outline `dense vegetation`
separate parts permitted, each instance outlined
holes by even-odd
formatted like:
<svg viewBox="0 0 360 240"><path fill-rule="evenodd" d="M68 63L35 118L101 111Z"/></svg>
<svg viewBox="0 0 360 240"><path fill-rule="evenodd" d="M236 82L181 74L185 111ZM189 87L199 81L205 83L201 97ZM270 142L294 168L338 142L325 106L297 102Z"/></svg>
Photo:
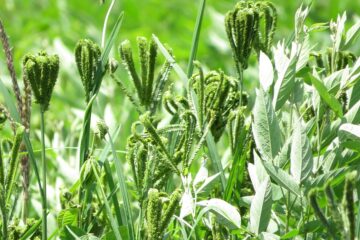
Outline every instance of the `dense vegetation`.
<svg viewBox="0 0 360 240"><path fill-rule="evenodd" d="M222 32L223 39L212 36L219 46L226 41L226 50L221 54L214 50L204 51L201 35L207 25L206 18L207 0L200 1L196 20L185 70L183 53L170 44L163 44L161 36L156 34L127 39L123 26L132 17L121 11L115 0L111 2L100 1L101 6L108 6L102 33L98 37L80 36L76 43L67 42L73 49L71 53L59 39L54 45L58 47L43 50L31 49L18 61L11 46L17 44L7 35L12 25L0 20L0 38L4 52L4 62L0 62L0 187L1 239L152 239L360 239L359 179L360 107L360 60L358 56L360 21L348 21L346 12L333 19L322 23L307 22L313 6L304 4L291 14L279 11L285 4L262 1L241 1L230 5L223 17L216 17L216 30ZM293 19L292 31L280 23L282 18Z"/></svg>

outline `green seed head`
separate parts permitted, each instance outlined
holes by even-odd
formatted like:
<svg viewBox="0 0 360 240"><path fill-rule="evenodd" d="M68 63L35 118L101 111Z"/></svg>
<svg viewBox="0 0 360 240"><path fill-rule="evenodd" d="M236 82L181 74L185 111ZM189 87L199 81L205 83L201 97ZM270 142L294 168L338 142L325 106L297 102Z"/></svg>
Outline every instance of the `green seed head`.
<svg viewBox="0 0 360 240"><path fill-rule="evenodd" d="M200 74L195 74L192 76L192 80L194 83L194 89L196 93L200 95L203 91L203 97L198 97L203 101L198 105L202 106L202 110L204 117L205 115L204 121L210 122L211 117L211 112L213 112L214 120L213 124L211 127L212 134L217 142L219 140L224 131L230 115L231 111L235 109L239 104L240 96L237 90L236 79L225 75L222 71L212 71L204 75Z"/></svg>
<svg viewBox="0 0 360 240"><path fill-rule="evenodd" d="M225 18L225 27L226 31L233 53L234 58L236 62L242 66L242 68L246 69L248 65L248 61L258 29L259 16L258 9L254 7L252 2L245 3L240 1L236 6L234 10L228 12Z"/></svg>
<svg viewBox="0 0 360 240"><path fill-rule="evenodd" d="M256 6L259 10L260 16L260 23L259 30L257 36L255 40L255 47L257 51L262 51L269 55L270 53L271 48L275 31L276 30L277 22L277 13L276 9L272 3L265 1L261 1L263 2L258 2L257 1Z"/></svg>
<svg viewBox="0 0 360 240"><path fill-rule="evenodd" d="M106 121L100 120L99 120L96 125L95 133L101 140L105 139L106 134L108 133L109 129L105 122Z"/></svg>
<svg viewBox="0 0 360 240"><path fill-rule="evenodd" d="M180 189L176 189L171 195L167 206L164 210L164 211L161 218L161 232L164 232L167 227L169 224L172 217L179 206L179 203L181 199L182 193Z"/></svg>
<svg viewBox="0 0 360 240"><path fill-rule="evenodd" d="M236 63L240 64L243 69L246 69L248 65L248 61L252 49L254 48L258 51L264 51L265 53L269 53L272 43L277 21L277 15L275 7L270 2L266 2L240 1L233 10L227 13L225 19L225 27L229 42L232 49L234 58Z"/></svg>
<svg viewBox="0 0 360 240"><path fill-rule="evenodd" d="M78 69L82 82L85 92L87 103L90 99L92 90L94 86L95 76L97 69L98 63L100 59L101 55L101 51L99 46L95 43L90 40L86 39L78 40L75 50L75 59Z"/></svg>
<svg viewBox="0 0 360 240"><path fill-rule="evenodd" d="M35 55L29 54L25 56L23 63L24 73L29 81L37 103L41 105L44 111L48 109L51 96L54 87L58 76L59 68L59 57L56 55L47 55L46 51L42 51Z"/></svg>
<svg viewBox="0 0 360 240"><path fill-rule="evenodd" d="M161 216L162 206L159 191L156 189L149 189L148 194L147 216L147 223L148 239L154 240L158 240L162 239L161 236L161 224L160 226L161 220Z"/></svg>

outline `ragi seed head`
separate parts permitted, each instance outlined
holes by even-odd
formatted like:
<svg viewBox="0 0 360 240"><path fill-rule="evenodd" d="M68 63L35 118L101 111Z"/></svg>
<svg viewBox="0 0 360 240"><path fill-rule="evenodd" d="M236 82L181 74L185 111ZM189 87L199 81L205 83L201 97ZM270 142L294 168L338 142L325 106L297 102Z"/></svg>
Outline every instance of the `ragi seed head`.
<svg viewBox="0 0 360 240"><path fill-rule="evenodd" d="M26 55L23 61L23 65L24 73L29 81L30 85L35 97L36 103L40 104L45 112L48 109L53 89L55 85L58 76L59 70L59 59L58 55L48 55L45 51L41 51L36 55L30 54Z"/></svg>

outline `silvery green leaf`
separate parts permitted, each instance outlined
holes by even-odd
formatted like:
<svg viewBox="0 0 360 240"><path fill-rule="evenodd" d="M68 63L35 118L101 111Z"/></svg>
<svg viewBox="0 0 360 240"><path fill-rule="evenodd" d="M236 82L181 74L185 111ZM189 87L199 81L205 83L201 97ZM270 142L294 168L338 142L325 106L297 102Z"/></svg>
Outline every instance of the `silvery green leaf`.
<svg viewBox="0 0 360 240"><path fill-rule="evenodd" d="M262 158L267 161L273 160L279 152L281 148L282 144L281 137L281 131L274 111L270 100L268 95L260 88L257 92L257 96L254 107L253 112L254 116L253 131L254 138L257 148L258 148Z"/></svg>
<svg viewBox="0 0 360 240"><path fill-rule="evenodd" d="M260 83L265 91L268 92L273 82L274 74L273 67L271 62L269 58L266 54L261 51L260 50L259 65L259 79Z"/></svg>
<svg viewBox="0 0 360 240"><path fill-rule="evenodd" d="M282 66L276 68L279 69L278 73L278 77L275 83L274 87L274 91L273 104L275 111L278 111L285 103L289 98L290 94L294 91L296 68L301 48L301 45L297 44L293 42L292 45L290 56L289 58L280 55L279 58L283 59L278 61L278 62L282 61ZM276 62L277 55L275 55L275 60ZM284 51L282 54L286 55ZM277 53L280 54L282 53Z"/></svg>
<svg viewBox="0 0 360 240"><path fill-rule="evenodd" d="M351 140L355 141L359 141L360 144L360 125L357 125L349 123L345 123L340 126L339 131L338 133L341 141Z"/></svg>
<svg viewBox="0 0 360 240"><path fill-rule="evenodd" d="M255 169L257 178L259 182L260 183L264 181L268 176L268 175L261 162L262 161L256 152L257 151L253 151L254 161Z"/></svg>
<svg viewBox="0 0 360 240"><path fill-rule="evenodd" d="M256 173L256 169L254 164L250 163L248 165L248 173L252 184L254 189L257 189L259 187L260 183Z"/></svg>
<svg viewBox="0 0 360 240"><path fill-rule="evenodd" d="M220 173L217 173L213 175L205 179L205 180L202 185L198 188L196 189L196 193L199 194L203 192L207 192L205 191L212 188L210 187L213 186L218 180L219 175L220 177Z"/></svg>
<svg viewBox="0 0 360 240"><path fill-rule="evenodd" d="M275 166L270 162L262 161L262 163L267 172L274 181L280 186L286 189L294 194L298 196L300 196L300 188L299 186L293 177L286 172L280 168Z"/></svg>
<svg viewBox="0 0 360 240"><path fill-rule="evenodd" d="M204 159L201 164L201 166L196 175L193 182L193 186L195 187L199 184L205 181L208 176L208 169L206 167L206 163L205 159Z"/></svg>
<svg viewBox="0 0 360 240"><path fill-rule="evenodd" d="M293 134L292 139L290 159L291 159L290 171L295 180L299 184L305 180L311 173L313 165L313 159L310 144L306 134L303 130L300 119L296 119L295 121Z"/></svg>
<svg viewBox="0 0 360 240"><path fill-rule="evenodd" d="M184 218L189 215L192 215L194 212L194 206L195 208L194 200L190 192L190 190L186 191L185 191L182 197L181 201L180 218Z"/></svg>
<svg viewBox="0 0 360 240"><path fill-rule="evenodd" d="M298 37L300 36L302 31L303 31L304 25L305 20L309 13L309 7L305 7L305 9L302 4L297 10L295 14L295 32L296 38L300 38Z"/></svg>
<svg viewBox="0 0 360 240"><path fill-rule="evenodd" d="M314 48L315 47L310 44L309 36L307 34L306 36L299 48L300 48L296 65L296 72L298 72L305 67L308 62L310 54L310 53Z"/></svg>
<svg viewBox="0 0 360 240"><path fill-rule="evenodd" d="M346 16L346 12L344 12L342 16L339 15L337 19L336 26L336 33L334 41L334 49L337 53L340 49L340 46L342 41L345 28L345 23L347 18Z"/></svg>
<svg viewBox="0 0 360 240"><path fill-rule="evenodd" d="M277 235L272 233L264 232L260 234L259 237L260 240L280 240L281 238Z"/></svg>
<svg viewBox="0 0 360 240"><path fill-rule="evenodd" d="M357 21L346 33L345 42L343 48L344 49L346 49L353 45L354 41L359 37L360 31L360 21Z"/></svg>
<svg viewBox="0 0 360 240"><path fill-rule="evenodd" d="M274 160L274 164L279 167L281 167L283 166L289 161L290 153L291 137L289 137L285 142L282 147L279 153L275 158Z"/></svg>
<svg viewBox="0 0 360 240"><path fill-rule="evenodd" d="M346 120L348 123L359 124L360 122L360 99L356 104L352 106L344 116Z"/></svg>
<svg viewBox="0 0 360 240"><path fill-rule="evenodd" d="M262 232L266 231L268 225L271 217L272 197L272 193L271 182L268 176L260 185L256 192L255 196L252 201L250 209L250 229L253 233L257 235Z"/></svg>
<svg viewBox="0 0 360 240"><path fill-rule="evenodd" d="M223 200L215 198L213 198L213 199L201 201L197 203L197 205L202 207L208 212L210 212L214 214L218 217L217 220L221 223L226 226L230 229L236 229L240 228L241 224L241 218L237 208L236 208Z"/></svg>

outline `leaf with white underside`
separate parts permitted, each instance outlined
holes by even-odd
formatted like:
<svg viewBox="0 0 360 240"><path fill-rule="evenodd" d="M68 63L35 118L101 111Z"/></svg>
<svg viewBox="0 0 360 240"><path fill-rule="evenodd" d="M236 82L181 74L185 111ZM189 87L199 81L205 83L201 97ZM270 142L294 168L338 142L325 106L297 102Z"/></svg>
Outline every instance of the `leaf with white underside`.
<svg viewBox="0 0 360 240"><path fill-rule="evenodd" d="M274 181L280 186L286 189L294 194L298 196L300 196L300 190L299 186L293 177L286 172L280 168L275 166L270 162L262 161L263 165L267 172Z"/></svg>
<svg viewBox="0 0 360 240"><path fill-rule="evenodd" d="M201 201L196 204L199 206L204 207L204 211L210 212L216 215L218 221L226 226L230 229L236 229L240 228L241 224L241 219L240 214L236 208L223 200L214 198L213 199Z"/></svg>
<svg viewBox="0 0 360 240"><path fill-rule="evenodd" d="M251 181L254 188L254 189L258 189L260 185L268 176L268 175L261 162L262 161L256 152L257 151L253 151L254 160L254 164L250 163L248 165L248 171L250 178Z"/></svg>
<svg viewBox="0 0 360 240"><path fill-rule="evenodd" d="M285 103L289 98L291 94L294 90L296 69L297 62L298 62L301 45L293 43L292 45L291 52L289 57L287 56L285 47L281 44L277 46L274 51L275 64L277 71L277 78L274 86L273 103L274 108L277 112Z"/></svg>
<svg viewBox="0 0 360 240"><path fill-rule="evenodd" d="M262 158L267 161L273 160L279 152L281 148L281 131L274 111L272 106L271 101L267 93L266 93L260 88L257 92L257 96L255 104L253 111L254 117L253 130L254 140Z"/></svg>
<svg viewBox="0 0 360 240"><path fill-rule="evenodd" d="M355 24L346 32L345 43L342 49L344 49L343 50L348 48L354 44L355 40L359 37L360 33L360 21L359 21Z"/></svg>
<svg viewBox="0 0 360 240"><path fill-rule="evenodd" d="M250 209L250 229L253 233L257 235L262 232L266 231L268 225L271 217L272 197L272 192L270 179L266 178L260 185L260 186L256 191L255 197L253 198Z"/></svg>
<svg viewBox="0 0 360 240"><path fill-rule="evenodd" d="M306 134L303 130L301 123L301 119L295 119L294 130L292 138L291 152L290 157L291 160L290 171L292 175L295 179L297 183L302 183L310 174L312 170L313 164L313 159L310 144Z"/></svg>
<svg viewBox="0 0 360 240"><path fill-rule="evenodd" d="M273 82L274 74L273 67L271 61L267 55L261 51L260 53L259 62L259 80L261 85L266 92L269 91L270 88Z"/></svg>
<svg viewBox="0 0 360 240"><path fill-rule="evenodd" d="M260 234L259 237L260 240L280 240L281 238L277 235L276 235L272 233L264 232Z"/></svg>
<svg viewBox="0 0 360 240"><path fill-rule="evenodd" d="M346 124L342 124L339 129L338 134L342 146L343 146L354 151L360 152L360 125L351 124L349 123L344 123Z"/></svg>
<svg viewBox="0 0 360 240"><path fill-rule="evenodd" d="M339 133L340 138L342 139L359 140L360 142L360 125L351 124L349 123L345 123L340 126Z"/></svg>

